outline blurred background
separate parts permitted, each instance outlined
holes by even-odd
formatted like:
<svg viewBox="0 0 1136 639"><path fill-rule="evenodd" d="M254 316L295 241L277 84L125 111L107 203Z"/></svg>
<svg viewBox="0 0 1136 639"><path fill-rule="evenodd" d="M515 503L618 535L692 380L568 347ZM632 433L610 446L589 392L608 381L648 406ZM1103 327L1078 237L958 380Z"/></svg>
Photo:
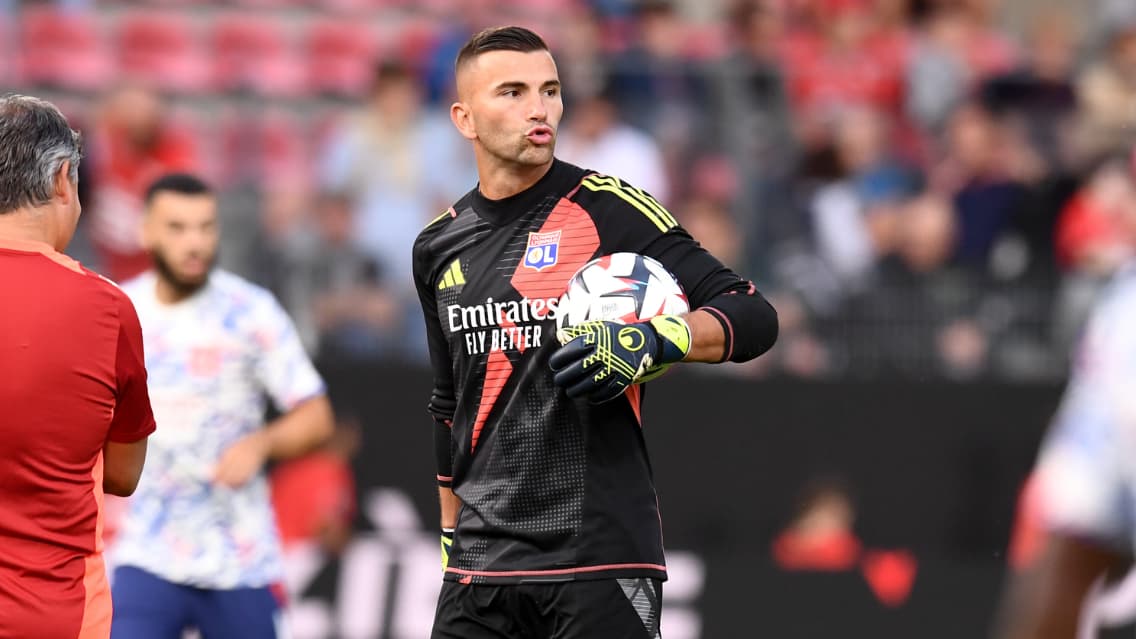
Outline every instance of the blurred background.
<svg viewBox="0 0 1136 639"><path fill-rule="evenodd" d="M198 171L222 193L222 265L271 289L290 312L329 381L341 422L335 440L315 456L276 468L276 501L290 550L292 610L298 637L425 637L438 584L425 343L410 274L410 245L421 227L477 182L470 152L448 121L454 55L470 34L486 26L510 23L533 27L550 41L565 87L566 112L557 144L560 158L621 177L655 195L714 255L757 283L781 313L781 338L772 352L745 366L689 367L660 380L646 411L672 565L664 627L666 637L830 636L951 637L984 635L1006 567L1029 556L1030 528L1013 524L1020 490L1058 395L1083 318L1110 275L1133 251L1114 231L1116 216L1136 206L1132 150L1136 137L1136 1L1120 0L149 0L0 1L0 88L54 100L86 137L80 184L84 214L70 254L117 281L148 267L136 237L143 187L166 170Z"/></svg>

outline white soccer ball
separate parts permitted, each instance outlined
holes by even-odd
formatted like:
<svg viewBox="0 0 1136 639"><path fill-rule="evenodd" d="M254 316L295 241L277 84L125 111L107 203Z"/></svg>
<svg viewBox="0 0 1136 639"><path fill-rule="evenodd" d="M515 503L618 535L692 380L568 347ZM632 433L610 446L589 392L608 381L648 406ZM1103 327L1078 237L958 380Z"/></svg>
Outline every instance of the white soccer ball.
<svg viewBox="0 0 1136 639"><path fill-rule="evenodd" d="M689 311L689 303L681 287L673 275L659 262L649 257L629 252L619 252L592 260L579 269L570 280L566 291L559 300L556 321L558 329L592 320L605 320L627 323L643 321L662 314L681 314Z"/></svg>

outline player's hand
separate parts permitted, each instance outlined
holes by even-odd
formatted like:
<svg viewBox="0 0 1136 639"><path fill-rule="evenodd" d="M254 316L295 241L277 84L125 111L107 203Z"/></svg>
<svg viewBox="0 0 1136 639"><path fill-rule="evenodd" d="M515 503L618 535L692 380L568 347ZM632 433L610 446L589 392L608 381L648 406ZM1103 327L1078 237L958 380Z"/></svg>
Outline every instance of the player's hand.
<svg viewBox="0 0 1136 639"><path fill-rule="evenodd" d="M262 429L238 440L224 452L214 469L213 479L215 483L232 488L236 488L245 484L259 472L267 460L269 451L269 441L266 432Z"/></svg>
<svg viewBox="0 0 1136 639"><path fill-rule="evenodd" d="M551 356L550 365L555 372L553 381L564 389L570 398L586 397L595 404L617 398L631 385L643 378L652 368L682 360L690 350L691 338L689 326L679 316L663 315L644 322L625 324L609 321L595 320L558 330L557 338L563 346Z"/></svg>
<svg viewBox="0 0 1136 639"><path fill-rule="evenodd" d="M449 556L452 549L454 533L454 529L442 529L441 534L441 560L443 573L448 566Z"/></svg>

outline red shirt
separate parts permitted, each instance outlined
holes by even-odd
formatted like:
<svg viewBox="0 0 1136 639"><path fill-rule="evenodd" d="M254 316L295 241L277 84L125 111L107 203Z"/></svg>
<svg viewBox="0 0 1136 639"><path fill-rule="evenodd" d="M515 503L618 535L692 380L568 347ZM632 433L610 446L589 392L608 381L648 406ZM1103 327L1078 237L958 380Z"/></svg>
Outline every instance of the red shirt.
<svg viewBox="0 0 1136 639"><path fill-rule="evenodd" d="M89 213L89 234L101 261L101 270L114 281L122 282L143 272L152 265L150 256L140 245L137 232L143 213L143 196L148 185L163 174L176 171L193 171L198 168L197 151L189 131L173 128L163 131L151 147L142 151L129 144L124 133L104 127L95 130L94 139L95 153L91 164L94 188L94 203Z"/></svg>
<svg viewBox="0 0 1136 639"><path fill-rule="evenodd" d="M275 469L271 478L271 493L282 545L286 548L298 542L318 539L321 530L328 522L349 525L354 514L355 492L353 475L349 464L341 458L326 452L316 452L285 463Z"/></svg>
<svg viewBox="0 0 1136 639"><path fill-rule="evenodd" d="M126 443L142 440L155 429L147 391L140 324L130 300L114 285L43 243L0 240L0 525L0 638L84 639L110 636L111 602L101 551L103 448L108 440Z"/></svg>

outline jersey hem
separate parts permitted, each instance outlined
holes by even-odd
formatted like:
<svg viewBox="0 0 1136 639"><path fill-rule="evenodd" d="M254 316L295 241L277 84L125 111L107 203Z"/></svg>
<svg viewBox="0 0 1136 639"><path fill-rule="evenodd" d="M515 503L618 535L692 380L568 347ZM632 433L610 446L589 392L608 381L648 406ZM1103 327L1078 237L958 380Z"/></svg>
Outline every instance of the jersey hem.
<svg viewBox="0 0 1136 639"><path fill-rule="evenodd" d="M541 570L486 570L482 571L461 569L452 567L446 569L444 580L466 584L503 584L546 583L589 580L646 577L667 581L666 567L660 564L640 563L630 563Z"/></svg>

